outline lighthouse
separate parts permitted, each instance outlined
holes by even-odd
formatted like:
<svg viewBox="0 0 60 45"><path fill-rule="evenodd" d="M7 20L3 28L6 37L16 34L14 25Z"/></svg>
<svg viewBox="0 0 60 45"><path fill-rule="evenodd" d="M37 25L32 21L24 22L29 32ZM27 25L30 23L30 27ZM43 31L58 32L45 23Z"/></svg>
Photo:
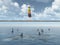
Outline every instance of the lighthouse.
<svg viewBox="0 0 60 45"><path fill-rule="evenodd" d="M28 6L28 17L32 17L31 14L31 8L32 7Z"/></svg>

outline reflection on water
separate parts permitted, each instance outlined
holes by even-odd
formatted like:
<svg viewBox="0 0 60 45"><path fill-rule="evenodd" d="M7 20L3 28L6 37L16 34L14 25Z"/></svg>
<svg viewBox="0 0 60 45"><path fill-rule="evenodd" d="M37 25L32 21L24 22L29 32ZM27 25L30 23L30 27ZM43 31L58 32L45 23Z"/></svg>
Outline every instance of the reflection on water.
<svg viewBox="0 0 60 45"><path fill-rule="evenodd" d="M11 33L12 30L11 27L6 27L2 28L1 26L0 31L0 45L60 45L60 37L59 39L60 35L60 29L59 31L60 28L55 27L57 28L45 27L40 27L38 31L37 32L37 27L13 27L14 29L13 28L14 32L15 33ZM21 33L23 33L23 37L21 37ZM40 35L37 34L40 32ZM43 28L43 32L41 31ZM18 30L17 31L17 29L18 29Z"/></svg>

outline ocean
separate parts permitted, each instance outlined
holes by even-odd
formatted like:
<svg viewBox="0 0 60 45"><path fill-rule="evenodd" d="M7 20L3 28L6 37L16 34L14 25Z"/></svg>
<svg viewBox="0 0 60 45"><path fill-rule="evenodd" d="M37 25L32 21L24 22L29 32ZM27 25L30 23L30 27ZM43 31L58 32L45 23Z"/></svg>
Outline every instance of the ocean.
<svg viewBox="0 0 60 45"><path fill-rule="evenodd" d="M31 26L33 27L29 26L25 27L26 26L20 27L13 27L9 26L11 27L7 26L9 27L0 27L0 45L60 45L60 28L58 27L54 27L44 26L40 26L36 27L35 25L35 27ZM23 33L23 37L19 36L22 34L20 33ZM12 34L12 27L13 29L14 32ZM43 29L43 32L40 31ZM37 34L40 32L40 35ZM39 32L38 30L39 28Z"/></svg>

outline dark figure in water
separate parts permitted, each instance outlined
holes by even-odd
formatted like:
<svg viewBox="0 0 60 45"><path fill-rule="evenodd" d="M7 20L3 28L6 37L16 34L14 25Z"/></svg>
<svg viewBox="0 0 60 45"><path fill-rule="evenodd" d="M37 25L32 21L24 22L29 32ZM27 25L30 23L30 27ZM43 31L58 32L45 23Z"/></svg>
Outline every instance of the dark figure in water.
<svg viewBox="0 0 60 45"><path fill-rule="evenodd" d="M40 31L38 34L39 35L41 35Z"/></svg>
<svg viewBox="0 0 60 45"><path fill-rule="evenodd" d="M40 31L38 30L40 29L37 29L38 33L38 35L41 35Z"/></svg>
<svg viewBox="0 0 60 45"><path fill-rule="evenodd" d="M14 32L12 27L12 31L11 31L13 35Z"/></svg>
<svg viewBox="0 0 60 45"><path fill-rule="evenodd" d="M22 32L20 36L21 36L22 39L23 37L23 33Z"/></svg>
<svg viewBox="0 0 60 45"><path fill-rule="evenodd" d="M47 30L50 31L50 28Z"/></svg>
<svg viewBox="0 0 60 45"><path fill-rule="evenodd" d="M41 30L42 34L44 31L42 28Z"/></svg>

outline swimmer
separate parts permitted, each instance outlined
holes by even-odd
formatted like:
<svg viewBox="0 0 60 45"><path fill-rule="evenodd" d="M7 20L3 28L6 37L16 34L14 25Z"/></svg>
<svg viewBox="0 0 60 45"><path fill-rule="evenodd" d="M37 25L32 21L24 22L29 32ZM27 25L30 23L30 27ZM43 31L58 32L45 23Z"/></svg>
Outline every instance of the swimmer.
<svg viewBox="0 0 60 45"><path fill-rule="evenodd" d="M21 36L22 39L23 37L23 33L22 32L20 36Z"/></svg>
<svg viewBox="0 0 60 45"><path fill-rule="evenodd" d="M41 35L40 31L38 30L40 29L37 29L38 33L38 35Z"/></svg>
<svg viewBox="0 0 60 45"><path fill-rule="evenodd" d="M14 33L13 28L12 29L11 33Z"/></svg>
<svg viewBox="0 0 60 45"><path fill-rule="evenodd" d="M42 28L41 30L42 34L44 31Z"/></svg>
<svg viewBox="0 0 60 45"><path fill-rule="evenodd" d="M50 31L50 28L47 30Z"/></svg>
<svg viewBox="0 0 60 45"><path fill-rule="evenodd" d="M39 35L41 35L40 31L38 34Z"/></svg>

